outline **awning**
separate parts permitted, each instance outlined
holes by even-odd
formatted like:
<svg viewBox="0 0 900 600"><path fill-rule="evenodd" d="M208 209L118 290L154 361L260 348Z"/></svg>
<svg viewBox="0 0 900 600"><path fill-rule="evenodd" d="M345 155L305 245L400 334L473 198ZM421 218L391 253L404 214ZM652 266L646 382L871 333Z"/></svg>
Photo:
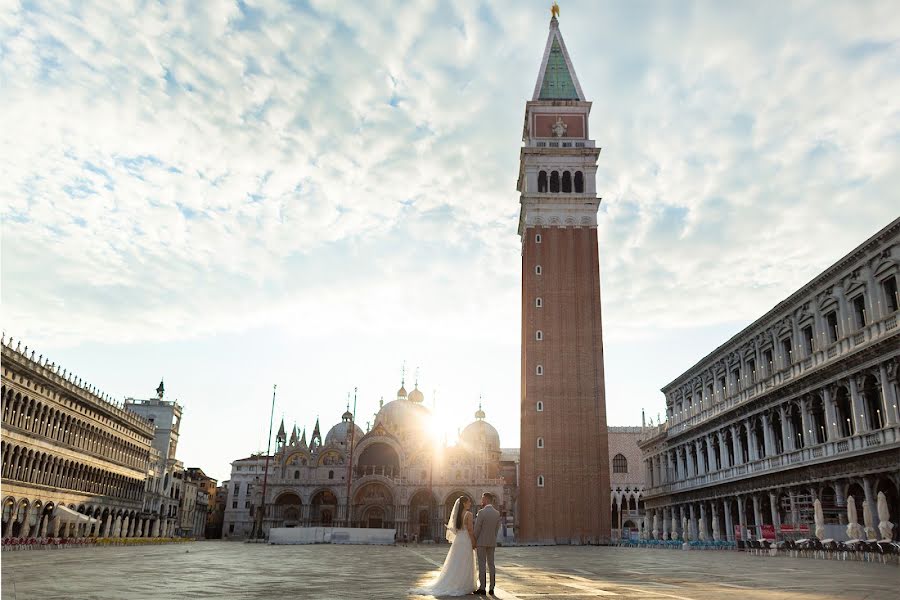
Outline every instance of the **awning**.
<svg viewBox="0 0 900 600"><path fill-rule="evenodd" d="M53 516L60 519L61 522L66 523L80 523L95 524L100 522L96 519L58 504L53 511Z"/></svg>

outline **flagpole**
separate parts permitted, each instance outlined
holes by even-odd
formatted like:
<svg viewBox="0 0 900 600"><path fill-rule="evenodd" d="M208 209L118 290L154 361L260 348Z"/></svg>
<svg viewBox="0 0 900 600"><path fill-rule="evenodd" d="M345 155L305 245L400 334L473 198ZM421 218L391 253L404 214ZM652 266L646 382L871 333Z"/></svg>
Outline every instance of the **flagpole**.
<svg viewBox="0 0 900 600"><path fill-rule="evenodd" d="M351 527L351 510L350 497L353 468L354 439L355 435L355 413L357 409L357 389L355 386L354 391L354 408L351 414L349 438L350 442L347 483L346 502L346 526Z"/></svg>
<svg viewBox="0 0 900 600"><path fill-rule="evenodd" d="M260 526L257 533L258 538L264 538L264 533L263 528L264 524L266 501L267 479L271 449L271 439L273 424L275 400L276 396L277 384L273 384L273 389L272 402L270 414L270 426L267 441L267 447L265 464L263 482L261 507Z"/></svg>

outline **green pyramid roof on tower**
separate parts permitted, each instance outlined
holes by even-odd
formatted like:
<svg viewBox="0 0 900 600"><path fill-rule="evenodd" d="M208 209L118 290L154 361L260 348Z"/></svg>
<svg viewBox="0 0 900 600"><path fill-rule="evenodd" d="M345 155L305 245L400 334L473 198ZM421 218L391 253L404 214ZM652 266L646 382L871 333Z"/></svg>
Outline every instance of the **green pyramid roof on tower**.
<svg viewBox="0 0 900 600"><path fill-rule="evenodd" d="M551 47L539 95L539 100L580 100L558 39L554 38Z"/></svg>

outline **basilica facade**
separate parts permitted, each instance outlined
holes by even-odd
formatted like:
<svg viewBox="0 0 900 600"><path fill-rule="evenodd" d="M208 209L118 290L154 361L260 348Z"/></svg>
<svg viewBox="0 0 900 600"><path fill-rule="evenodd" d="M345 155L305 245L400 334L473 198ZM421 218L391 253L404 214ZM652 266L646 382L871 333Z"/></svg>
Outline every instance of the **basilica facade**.
<svg viewBox="0 0 900 600"><path fill-rule="evenodd" d="M513 481L508 484L501 474L501 452L499 435L479 406L472 422L462 430L455 445L439 440L431 427L431 412L424 403L424 394L416 387L408 393L402 384L394 400L381 404L372 427L366 432L356 425L349 409L323 438L317 421L310 437L293 426L288 433L282 422L276 437L276 451L270 456L256 455L233 462L223 526L223 537L239 539L263 533L274 527L354 527L395 529L399 539L441 541L453 502L463 494L477 503L482 493L490 491L497 499L495 504L511 523L514 510ZM264 519L257 511L265 504Z"/></svg>

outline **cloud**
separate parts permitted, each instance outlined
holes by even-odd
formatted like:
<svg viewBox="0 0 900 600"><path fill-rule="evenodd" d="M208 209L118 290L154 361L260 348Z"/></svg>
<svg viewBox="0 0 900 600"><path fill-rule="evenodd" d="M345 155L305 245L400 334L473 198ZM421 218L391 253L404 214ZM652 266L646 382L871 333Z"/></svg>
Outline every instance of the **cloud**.
<svg viewBox="0 0 900 600"><path fill-rule="evenodd" d="M12 5L0 15L0 137L3 301L7 327L39 344L51 346L193 339L288 324L289 330L344 330L386 335L399 320L428 332L431 340L518 336L518 204L515 185L524 101L530 96L546 34L545 5L514 3L287 3L266 1L58 6L40 1ZM583 88L593 101L591 130L599 145L600 234L605 330L609 357L631 344L659 342L661 333L751 321L897 215L891 200L900 185L899 24L891 2L738 6L703 3L664 6L567 4L560 23ZM639 393L649 395L689 364L664 366ZM624 394L634 366L610 372L612 394ZM516 407L518 373L502 373L511 411ZM299 327L297 314L321 316ZM699 358L710 349L697 347L684 355Z"/></svg>

